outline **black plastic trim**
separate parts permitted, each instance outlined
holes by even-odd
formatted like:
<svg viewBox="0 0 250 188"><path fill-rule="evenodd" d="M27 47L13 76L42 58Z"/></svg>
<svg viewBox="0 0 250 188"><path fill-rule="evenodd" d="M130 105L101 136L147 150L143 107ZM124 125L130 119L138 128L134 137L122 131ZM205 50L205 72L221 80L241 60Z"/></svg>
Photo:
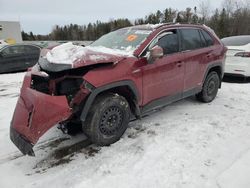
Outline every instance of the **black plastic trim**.
<svg viewBox="0 0 250 188"><path fill-rule="evenodd" d="M209 64L206 70L206 71L205 75L203 79L203 84L210 70L215 67L220 67L221 71L221 76L220 74L221 78L222 79L224 75L223 63L221 62L216 62L218 63Z"/></svg>
<svg viewBox="0 0 250 188"><path fill-rule="evenodd" d="M33 144L32 144L26 139L11 126L10 129L10 138L11 140L16 146L24 155L35 156L35 154L33 150Z"/></svg>
<svg viewBox="0 0 250 188"><path fill-rule="evenodd" d="M138 91L133 81L127 80L123 80L125 81L120 81L113 83L94 89L86 101L85 106L84 104L83 110L81 114L80 118L82 122L85 122L88 112L90 108L93 103L93 102L98 94L104 91L114 88L122 86L127 86L131 89L134 94L136 98L135 101L135 105L137 106L140 98L138 92ZM137 113L136 115L138 115Z"/></svg>
<svg viewBox="0 0 250 188"><path fill-rule="evenodd" d="M197 87L186 91L182 93L178 93L174 95L170 96L163 97L158 99L154 100L143 107L141 109L143 116L151 111L158 109L172 103L183 99L189 97L198 93L203 89L199 87Z"/></svg>
<svg viewBox="0 0 250 188"><path fill-rule="evenodd" d="M239 77L244 78L248 78L248 77L242 74L232 73L225 73L224 76L233 77Z"/></svg>

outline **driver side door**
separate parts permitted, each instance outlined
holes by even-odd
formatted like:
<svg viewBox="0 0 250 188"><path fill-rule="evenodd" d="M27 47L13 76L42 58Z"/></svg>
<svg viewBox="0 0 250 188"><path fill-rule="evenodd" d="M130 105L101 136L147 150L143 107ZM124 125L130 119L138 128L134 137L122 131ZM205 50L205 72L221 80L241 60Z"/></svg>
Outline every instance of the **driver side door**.
<svg viewBox="0 0 250 188"><path fill-rule="evenodd" d="M159 34L159 37L155 39L152 43L151 48L156 45L157 45L163 48L164 54L162 58L157 59L152 62L150 62L142 68L143 78L143 105L145 106L143 110L144 112L156 107L162 106L182 98L183 89L184 83L184 57L182 53L180 53L180 45L179 30L169 30Z"/></svg>

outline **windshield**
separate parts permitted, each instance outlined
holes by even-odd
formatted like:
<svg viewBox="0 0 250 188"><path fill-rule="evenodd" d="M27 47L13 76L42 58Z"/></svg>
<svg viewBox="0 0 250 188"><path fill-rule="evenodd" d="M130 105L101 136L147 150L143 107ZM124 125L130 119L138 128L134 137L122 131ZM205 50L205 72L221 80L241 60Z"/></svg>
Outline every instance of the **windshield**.
<svg viewBox="0 0 250 188"><path fill-rule="evenodd" d="M91 44L90 46L102 46L108 48L121 50L126 51L134 51L147 37L152 31L150 30L146 30L131 28L123 28L125 29L120 29L116 31L112 32L109 33L103 36L96 41Z"/></svg>
<svg viewBox="0 0 250 188"><path fill-rule="evenodd" d="M239 46L248 45L246 44L250 43L250 36L234 36L236 37L231 37L223 38L222 41L223 42L225 46Z"/></svg>

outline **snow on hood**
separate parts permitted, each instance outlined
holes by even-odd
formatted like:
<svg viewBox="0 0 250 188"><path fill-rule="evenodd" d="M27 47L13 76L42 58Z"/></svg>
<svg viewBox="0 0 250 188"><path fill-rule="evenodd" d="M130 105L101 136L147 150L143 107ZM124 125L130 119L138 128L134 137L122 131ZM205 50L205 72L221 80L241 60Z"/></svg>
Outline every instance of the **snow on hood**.
<svg viewBox="0 0 250 188"><path fill-rule="evenodd" d="M51 63L58 64L68 64L73 66L73 64L78 63L83 61L87 62L92 61L94 62L107 61L110 59L110 56L133 56L133 49L131 48L127 48L124 50L120 50L112 49L100 46L98 47L90 47L92 46L85 47L74 45L70 42L63 44L56 47L49 51L46 56L47 60Z"/></svg>

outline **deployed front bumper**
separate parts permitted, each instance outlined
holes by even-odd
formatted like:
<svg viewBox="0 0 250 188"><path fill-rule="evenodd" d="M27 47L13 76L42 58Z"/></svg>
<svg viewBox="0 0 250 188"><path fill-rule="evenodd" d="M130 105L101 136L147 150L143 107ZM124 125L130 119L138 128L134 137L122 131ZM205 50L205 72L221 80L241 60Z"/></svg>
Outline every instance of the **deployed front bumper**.
<svg viewBox="0 0 250 188"><path fill-rule="evenodd" d="M28 155L34 156L33 147L37 142L42 135L52 127L58 123L66 120L70 117L72 113L65 96L54 96L43 93L30 88L31 78L31 73L27 73L24 80L20 96L16 105L15 111L11 122L10 133L10 137L12 141L18 148L23 154Z"/></svg>
<svg viewBox="0 0 250 188"><path fill-rule="evenodd" d="M11 140L16 146L24 155L35 156L33 149L33 144L32 144L20 134L16 131L15 130L13 127L10 127L10 138Z"/></svg>

